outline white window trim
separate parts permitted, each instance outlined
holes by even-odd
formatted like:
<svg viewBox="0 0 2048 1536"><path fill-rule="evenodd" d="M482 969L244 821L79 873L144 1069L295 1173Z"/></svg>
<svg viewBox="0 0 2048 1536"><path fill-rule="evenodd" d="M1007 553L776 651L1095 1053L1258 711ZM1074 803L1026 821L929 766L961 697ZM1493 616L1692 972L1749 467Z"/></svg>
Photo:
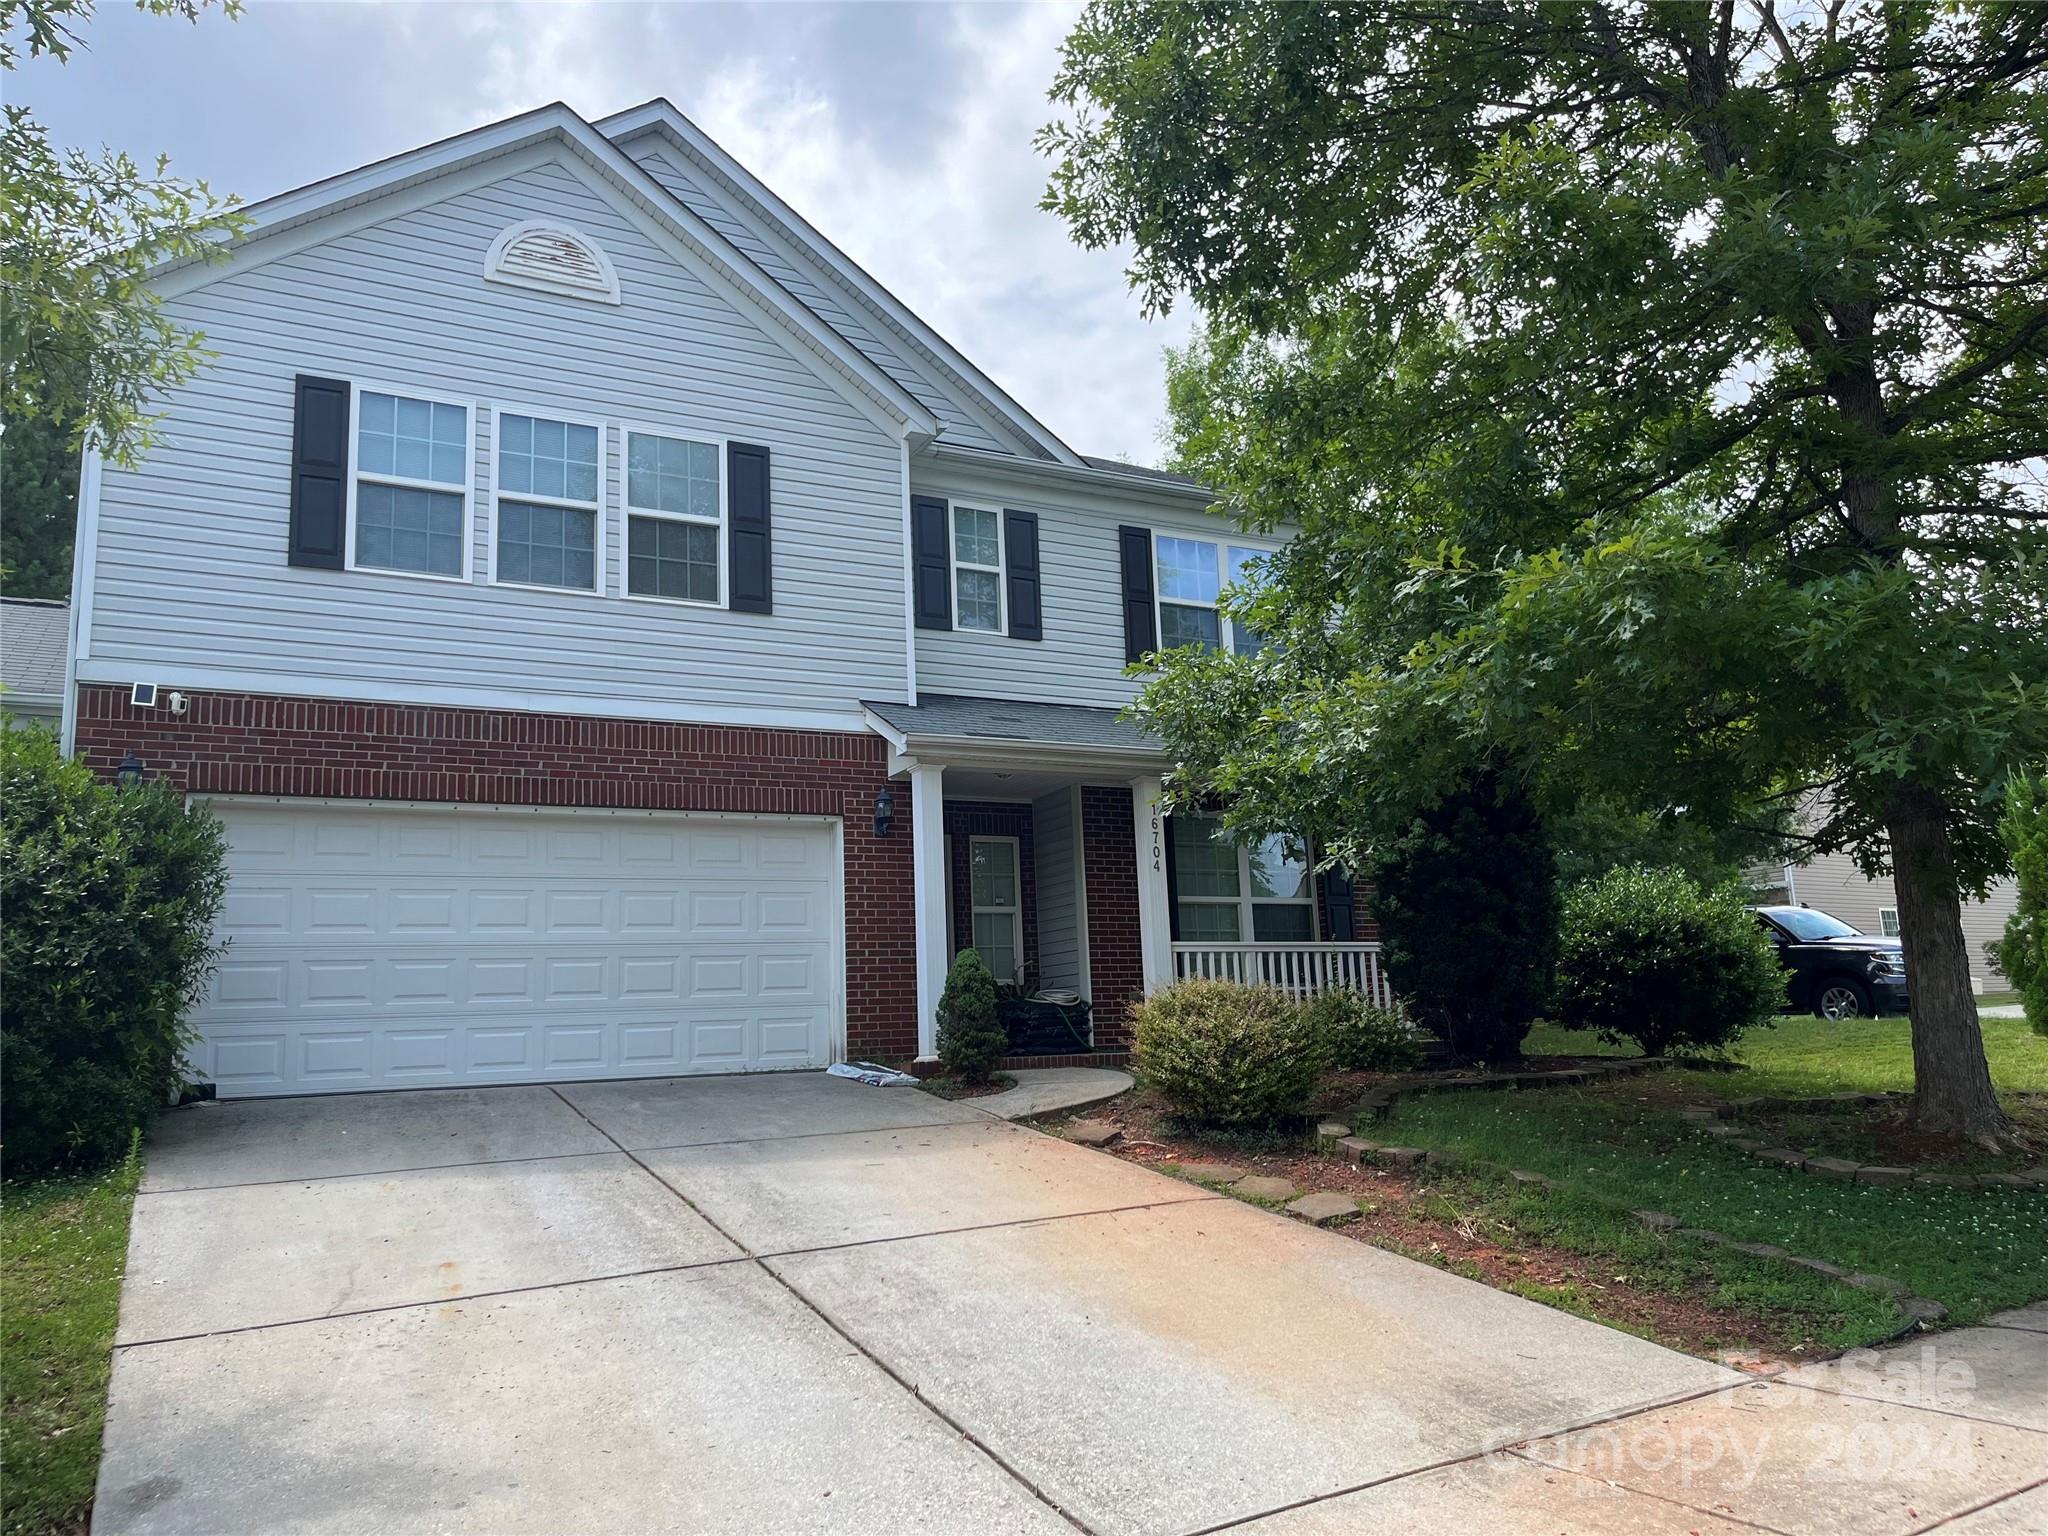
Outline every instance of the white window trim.
<svg viewBox="0 0 2048 1536"><path fill-rule="evenodd" d="M1878 909L1880 937L1899 937L1902 931L1898 908L1894 906L1882 906ZM1888 917L1890 926L1886 927Z"/></svg>
<svg viewBox="0 0 2048 1536"><path fill-rule="evenodd" d="M628 601L717 610L729 608L729 553L727 533L729 510L729 439L721 434L640 422L620 422L619 426L619 596ZM630 588L630 520L637 516L718 528L718 598L715 602L632 592ZM634 433L714 446L718 461L718 514L715 520L656 509L638 508L630 503L630 436Z"/></svg>
<svg viewBox="0 0 2048 1536"><path fill-rule="evenodd" d="M976 836L969 837L968 860L968 875L970 900L969 947L978 948L976 941L976 919L982 915L1007 915L1010 920L1013 952L1016 958L1016 970L1010 977L996 976L998 983L1014 980L1025 969L1026 961L1023 942L1021 841L1017 836ZM973 881L973 849L978 844L1008 844L1012 852L1012 872L1014 904L1009 906L985 906L974 902Z"/></svg>
<svg viewBox="0 0 2048 1536"><path fill-rule="evenodd" d="M1155 649L1164 650L1162 609L1169 605L1186 608L1207 609L1216 613L1222 651L1235 654L1235 640L1232 622L1220 609L1220 593L1231 584L1229 552L1234 548L1266 557L1278 553L1278 547L1174 529L1152 528L1150 532L1154 590ZM1162 538L1212 545L1216 552L1219 602L1204 603L1165 597L1158 544Z"/></svg>
<svg viewBox="0 0 2048 1536"><path fill-rule="evenodd" d="M1309 943L1322 941L1320 904L1317 899L1313 857L1307 857L1308 895L1300 897L1267 897L1254 895L1252 887L1250 849L1245 843L1233 843L1237 858L1238 895L1231 898L1212 896L1181 896L1176 872L1175 889L1168 894L1175 905L1236 906L1239 910L1239 943ZM1256 940L1253 908L1257 905L1285 905L1308 906L1311 916L1311 934L1309 940ZM1191 820L1215 822L1218 818L1195 816ZM1312 852L1304 842L1304 856ZM1195 943L1224 941L1190 940Z"/></svg>
<svg viewBox="0 0 2048 1536"><path fill-rule="evenodd" d="M953 613L953 630L958 633L1002 637L1008 634L1006 577L1007 557L1005 517L1001 508L982 505L975 502L948 499L947 544L949 575L949 595ZM994 629L982 629L961 624L958 577L961 569L991 573L996 576L998 604L997 624ZM997 521L998 563L992 567L976 563L960 562L957 557L957 515L962 509L991 514Z"/></svg>
<svg viewBox="0 0 2048 1536"><path fill-rule="evenodd" d="M344 568L351 573L467 585L473 581L475 521L476 445L478 402L436 394L419 388L351 378L347 457ZM356 558L358 455L362 416L362 396L366 393L379 393L459 408L467 412L467 471L461 486L380 473L368 476L374 483L462 496L463 504L462 571L459 576L358 564Z"/></svg>
<svg viewBox="0 0 2048 1536"><path fill-rule="evenodd" d="M605 420L568 414L557 409L493 401L490 410L491 425L489 451L485 456L484 485L488 507L487 530L487 580L493 586L574 598L608 596L608 526L607 511L611 445L609 425ZM527 504L595 512L593 585L590 589L503 580L498 575L499 491L497 485L497 460L500 452L502 416L508 413L595 428L598 434L598 493L595 503L528 493L509 493L509 498Z"/></svg>

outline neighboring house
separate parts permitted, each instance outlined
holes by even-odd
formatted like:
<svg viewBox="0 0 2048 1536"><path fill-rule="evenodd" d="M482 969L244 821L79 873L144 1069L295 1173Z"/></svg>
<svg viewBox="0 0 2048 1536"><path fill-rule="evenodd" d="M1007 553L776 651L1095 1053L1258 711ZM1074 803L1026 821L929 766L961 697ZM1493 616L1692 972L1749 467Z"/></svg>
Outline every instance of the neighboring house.
<svg viewBox="0 0 2048 1536"><path fill-rule="evenodd" d="M1815 857L1804 863L1775 867L1765 873L1770 899L1822 909L1865 933L1893 937L1900 933L1896 893L1891 876L1874 880L1862 875L1850 853L1840 852ZM2004 989L2009 984L1985 951L1989 943L2003 936L2007 920L2017 908L2016 883L2008 879L1995 883L1985 901L1963 901L1962 924L1969 953L1973 989L1979 993Z"/></svg>
<svg viewBox="0 0 2048 1536"><path fill-rule="evenodd" d="M70 605L62 601L0 597L0 711L9 726L37 725L52 730L60 730L65 696L65 677Z"/></svg>
<svg viewBox="0 0 2048 1536"><path fill-rule="evenodd" d="M154 279L169 319L204 329L215 362L164 400L163 443L134 471L88 458L82 470L72 740L105 773L128 755L212 805L232 834L225 957L197 1023L196 1069L231 1095L819 1066L840 1057L931 1057L936 1001L955 948L977 946L997 971L1092 1000L1094 1049L1121 1049L1128 1002L1178 974L1266 974L1302 992L1347 980L1379 991L1376 953L1342 878L1312 879L1298 849L1233 847L1204 822L1158 815L1162 751L1117 713L1134 692L1125 665L1164 644L1248 644L1217 616L1218 590L1270 544L1238 537L1185 478L1076 454L664 101L590 125L558 104L258 203L226 262L173 265Z"/></svg>

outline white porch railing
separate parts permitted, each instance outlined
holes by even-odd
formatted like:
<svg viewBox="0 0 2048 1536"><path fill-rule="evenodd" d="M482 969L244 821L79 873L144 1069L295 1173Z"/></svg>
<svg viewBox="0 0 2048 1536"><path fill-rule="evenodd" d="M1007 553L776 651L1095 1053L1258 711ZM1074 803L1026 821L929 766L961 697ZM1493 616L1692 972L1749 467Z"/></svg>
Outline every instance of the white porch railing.
<svg viewBox="0 0 2048 1536"><path fill-rule="evenodd" d="M1362 942L1281 943L1277 942L1197 943L1176 941L1172 946L1175 979L1226 979L1249 985L1271 986L1302 1000L1325 991L1349 988L1381 1007L1394 1007L1394 998L1380 962L1378 943Z"/></svg>

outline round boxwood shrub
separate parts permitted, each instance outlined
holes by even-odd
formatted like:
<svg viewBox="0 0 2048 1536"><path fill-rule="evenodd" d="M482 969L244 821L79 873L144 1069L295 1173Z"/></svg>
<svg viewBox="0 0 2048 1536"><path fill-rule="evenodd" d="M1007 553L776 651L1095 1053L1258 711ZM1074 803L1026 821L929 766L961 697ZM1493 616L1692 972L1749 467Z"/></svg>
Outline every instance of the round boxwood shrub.
<svg viewBox="0 0 2048 1536"><path fill-rule="evenodd" d="M1304 1010L1279 991L1217 980L1192 980L1166 987L1133 1007L1134 1063L1140 1076L1187 1120L1224 1127L1272 1126L1302 1111L1328 1068L1328 1044Z"/></svg>
<svg viewBox="0 0 2048 1536"><path fill-rule="evenodd" d="M999 1019L996 982L977 950L964 949L954 958L937 1009L937 1051L941 1064L949 1074L974 1083L986 1082L1007 1047L1007 1034Z"/></svg>
<svg viewBox="0 0 2048 1536"><path fill-rule="evenodd" d="M1608 1043L1634 1042L1647 1055L1724 1047L1747 1029L1770 1022L1785 1000L1785 981L1772 944L1734 889L1706 890L1678 871L1623 866L1571 889L1564 903L1556 1010L1561 1023L1595 1031Z"/></svg>
<svg viewBox="0 0 2048 1536"><path fill-rule="evenodd" d="M10 1174L107 1161L121 1154L181 1085L187 1011L202 996L219 950L211 935L225 889L223 829L216 817L188 806L176 788L158 782L121 789L102 783L82 764L64 759L49 732L0 729L0 1078L6 1157Z"/></svg>
<svg viewBox="0 0 2048 1536"><path fill-rule="evenodd" d="M1408 1071L1422 1065L1423 1045L1405 1019L1396 1011L1371 1004L1356 991L1341 989L1323 992L1302 1007L1307 1023L1323 1039L1330 1065L1340 1070L1382 1072Z"/></svg>

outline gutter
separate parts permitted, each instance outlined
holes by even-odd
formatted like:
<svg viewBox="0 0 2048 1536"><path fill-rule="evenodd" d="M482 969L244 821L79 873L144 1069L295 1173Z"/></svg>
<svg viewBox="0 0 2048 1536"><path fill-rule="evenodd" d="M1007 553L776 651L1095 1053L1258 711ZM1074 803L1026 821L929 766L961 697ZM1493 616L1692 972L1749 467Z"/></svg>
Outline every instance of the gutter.
<svg viewBox="0 0 2048 1536"><path fill-rule="evenodd" d="M1080 485L1183 506L1213 507L1218 499L1216 493L1205 487L1178 484L1145 476L1107 471L1087 466L1074 467L1043 461L1001 457L980 450L961 448L935 442L923 455L934 462L1065 485Z"/></svg>

